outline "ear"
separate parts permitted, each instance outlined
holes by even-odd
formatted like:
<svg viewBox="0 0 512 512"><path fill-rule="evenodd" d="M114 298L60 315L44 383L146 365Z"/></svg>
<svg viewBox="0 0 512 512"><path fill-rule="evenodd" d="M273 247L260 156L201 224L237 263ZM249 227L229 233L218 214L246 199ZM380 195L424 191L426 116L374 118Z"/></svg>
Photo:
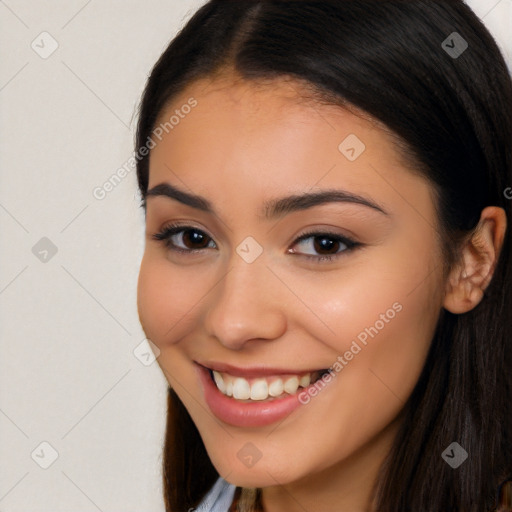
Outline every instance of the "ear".
<svg viewBox="0 0 512 512"><path fill-rule="evenodd" d="M450 273L447 281L443 305L445 309L455 314L465 313L476 307L482 299L486 288L491 280L499 257L507 226L506 212L500 207L487 207L482 211L480 220L471 237L465 244L462 250L461 260Z"/></svg>

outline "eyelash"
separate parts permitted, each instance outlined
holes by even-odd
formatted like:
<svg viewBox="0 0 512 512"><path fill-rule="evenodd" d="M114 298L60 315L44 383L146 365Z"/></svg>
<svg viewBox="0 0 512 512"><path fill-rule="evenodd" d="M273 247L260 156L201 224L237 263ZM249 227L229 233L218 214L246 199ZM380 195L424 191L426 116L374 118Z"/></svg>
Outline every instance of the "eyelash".
<svg viewBox="0 0 512 512"><path fill-rule="evenodd" d="M333 255L323 255L319 256L309 255L300 255L303 257L321 263L326 262L330 262L340 257L344 254L358 247L362 246L362 244L344 236L327 231L309 231L302 234L294 241L293 246L311 237L315 238L319 237L327 238L345 245L346 249ZM171 224L166 226L159 232L152 235L153 239L163 243L168 249L178 253L196 253L201 251L205 248L199 249L183 249L175 246L170 239L176 234L187 231L195 231L200 233L213 240L205 233L201 230L189 225Z"/></svg>

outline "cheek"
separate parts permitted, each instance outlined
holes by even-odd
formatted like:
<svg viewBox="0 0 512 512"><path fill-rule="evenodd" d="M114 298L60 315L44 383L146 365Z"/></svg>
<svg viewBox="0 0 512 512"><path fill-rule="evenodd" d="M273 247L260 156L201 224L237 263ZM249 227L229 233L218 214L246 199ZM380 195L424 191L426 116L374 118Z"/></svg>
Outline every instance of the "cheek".
<svg viewBox="0 0 512 512"><path fill-rule="evenodd" d="M349 394L344 397L345 409L367 418L366 425L373 425L377 412L388 420L407 399L415 386L425 362L441 309L442 297L441 268L437 266L436 255L431 251L418 252L419 244L412 243L397 243L360 257L354 265L336 276L302 282L300 292L304 303L314 306L315 316L307 315L301 322L302 328L320 342L331 356L330 365L336 365L333 370L340 376L340 384Z"/></svg>
<svg viewBox="0 0 512 512"><path fill-rule="evenodd" d="M187 273L175 271L169 261L147 250L144 255L140 267L137 292L137 305L140 322L146 335L150 339L161 349L165 345L172 344L178 341L185 331L188 323L193 315L193 307L199 301L202 294L200 290L190 286L191 281Z"/></svg>
<svg viewBox="0 0 512 512"><path fill-rule="evenodd" d="M151 340L160 351L157 361L165 377L170 385L178 394L181 400L187 403L188 394L181 396L182 384L187 382L187 389L195 390L195 395L199 393L190 362L184 355L179 342L192 328L197 319L194 313L194 308L206 293L204 289L198 289L199 284L189 273L176 270L170 262L160 254L156 254L149 247L144 254L140 267L137 290L137 303L139 319L141 325L147 338Z"/></svg>
<svg viewBox="0 0 512 512"><path fill-rule="evenodd" d="M295 280L297 295L301 297L303 303L309 306L309 313L298 317L303 331L311 333L312 337L339 354L351 349L352 342L357 341L362 348L374 345L384 339L391 343L404 341L408 339L407 346L424 344L431 339L432 331L441 307L440 285L436 285L434 275L418 284L420 272L416 272L411 268L393 272L389 267L381 274L375 264L362 272L344 273L335 279L305 280L300 284Z"/></svg>
<svg viewBox="0 0 512 512"><path fill-rule="evenodd" d="M442 303L442 279L441 256L436 244L434 231L411 222L399 230L383 244L363 250L335 274L327 274L316 280L302 280L301 292L307 303L315 306L315 313L324 323L324 327L318 322L310 322L310 326L321 325L315 331L317 338L341 354L350 349L354 339L364 348L387 343L391 349L399 348L414 359L424 353L423 347L430 344Z"/></svg>
<svg viewBox="0 0 512 512"><path fill-rule="evenodd" d="M288 465L278 468L287 474L289 465L303 468L305 459L312 469L320 470L348 456L386 428L399 414L418 380L430 345L440 309L435 275L431 276L418 286L417 276L421 267L424 271L427 262L417 261L417 268L393 267L367 269L333 283L331 279L305 289L303 297L305 303L322 305L314 311L336 334L330 333L318 319L313 316L303 322L303 328L329 349L334 375L330 392L320 391L295 417L295 426L285 421L272 435L272 440L278 442L281 450L289 450L286 460ZM312 425L322 433L313 443L310 435ZM298 444L302 447L300 458L296 455L294 448ZM294 438L293 446L286 440Z"/></svg>

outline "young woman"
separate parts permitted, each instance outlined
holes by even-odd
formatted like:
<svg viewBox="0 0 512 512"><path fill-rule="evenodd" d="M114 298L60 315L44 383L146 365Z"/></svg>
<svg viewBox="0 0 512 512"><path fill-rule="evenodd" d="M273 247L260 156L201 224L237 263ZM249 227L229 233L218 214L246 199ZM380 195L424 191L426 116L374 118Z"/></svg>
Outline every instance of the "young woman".
<svg viewBox="0 0 512 512"><path fill-rule="evenodd" d="M163 463L166 509L171 512L246 510L282 511L487 512L497 508L497 489L512 476L511 349L512 316L511 215L512 179L512 83L501 53L483 24L461 0L210 1L201 7L169 45L152 70L141 103L137 136L137 174L146 220L146 245L139 276L138 311L145 334L160 350L158 361L169 384L167 427Z"/></svg>

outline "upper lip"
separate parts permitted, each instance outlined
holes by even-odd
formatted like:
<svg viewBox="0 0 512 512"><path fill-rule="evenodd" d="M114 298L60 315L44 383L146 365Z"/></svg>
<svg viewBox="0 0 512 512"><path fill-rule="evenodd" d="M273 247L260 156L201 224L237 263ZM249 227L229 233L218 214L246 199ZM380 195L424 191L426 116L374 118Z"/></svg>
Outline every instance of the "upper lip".
<svg viewBox="0 0 512 512"><path fill-rule="evenodd" d="M196 361L196 363L210 370L214 370L218 372L224 372L234 376L249 378L253 378L263 376L268 376L284 374L296 375L300 375L324 370L324 368L312 369L290 369L271 367L263 365L247 367L238 367L225 363L210 361Z"/></svg>

